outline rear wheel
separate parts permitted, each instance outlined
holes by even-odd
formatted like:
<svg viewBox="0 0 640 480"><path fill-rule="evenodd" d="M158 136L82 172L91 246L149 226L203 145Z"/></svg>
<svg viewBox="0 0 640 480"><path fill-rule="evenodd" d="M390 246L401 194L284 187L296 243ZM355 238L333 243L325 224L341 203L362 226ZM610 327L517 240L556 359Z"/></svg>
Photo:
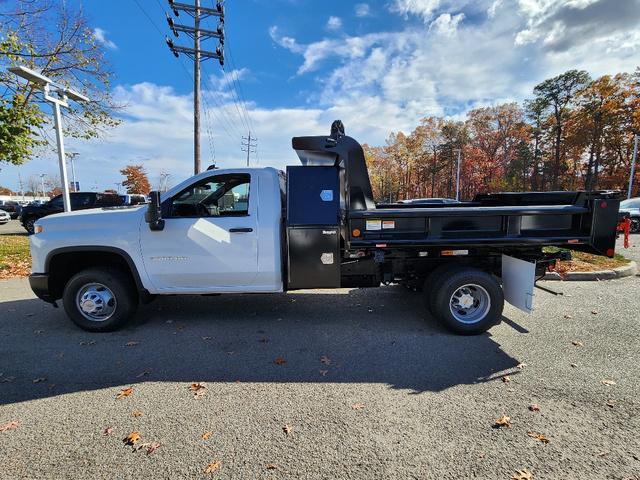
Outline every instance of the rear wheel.
<svg viewBox="0 0 640 480"><path fill-rule="evenodd" d="M500 321L504 305L504 298L502 288L494 276L486 272L472 268L460 268L448 271L446 275L442 272L437 276L437 284L433 285L429 303L433 314L448 328L457 333L465 335L474 335L484 332Z"/></svg>
<svg viewBox="0 0 640 480"><path fill-rule="evenodd" d="M113 269L90 269L79 272L70 279L65 287L63 294L63 303L66 313L75 324L85 330L95 332L105 332L114 330L125 324L135 313L138 303L138 296L133 283L127 275L121 271Z"/></svg>

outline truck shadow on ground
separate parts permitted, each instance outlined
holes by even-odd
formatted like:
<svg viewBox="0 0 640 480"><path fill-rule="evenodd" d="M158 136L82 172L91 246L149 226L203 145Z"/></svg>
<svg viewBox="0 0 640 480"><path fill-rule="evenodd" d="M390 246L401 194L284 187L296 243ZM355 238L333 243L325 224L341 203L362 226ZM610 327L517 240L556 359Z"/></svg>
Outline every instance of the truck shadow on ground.
<svg viewBox="0 0 640 480"><path fill-rule="evenodd" d="M323 293L300 292L278 295L245 295L210 297L165 297L141 307L135 321L121 331L94 335L80 330L67 319L64 312L34 299L0 303L0 334L3 346L0 352L0 404L6 404L82 391L146 382L253 382L382 383L414 393L443 390L459 384L472 384L494 380L514 369L518 362L502 350L489 333L473 337L456 336L442 329L424 310L421 295L393 287L365 290L340 290Z"/></svg>

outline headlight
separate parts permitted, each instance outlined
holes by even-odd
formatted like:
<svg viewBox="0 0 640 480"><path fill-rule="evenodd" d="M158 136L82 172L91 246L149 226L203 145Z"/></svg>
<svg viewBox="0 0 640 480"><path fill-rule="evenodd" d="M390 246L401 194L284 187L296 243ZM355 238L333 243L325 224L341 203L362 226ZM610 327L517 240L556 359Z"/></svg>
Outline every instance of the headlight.
<svg viewBox="0 0 640 480"><path fill-rule="evenodd" d="M38 234L43 232L43 230L44 230L42 225L35 225L34 230L34 234Z"/></svg>

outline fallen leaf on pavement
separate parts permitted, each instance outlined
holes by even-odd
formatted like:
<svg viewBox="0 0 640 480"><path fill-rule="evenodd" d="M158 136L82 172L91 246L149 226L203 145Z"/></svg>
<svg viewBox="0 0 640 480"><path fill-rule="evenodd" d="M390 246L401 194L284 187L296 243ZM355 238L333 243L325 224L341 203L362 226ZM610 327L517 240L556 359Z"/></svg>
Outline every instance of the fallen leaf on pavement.
<svg viewBox="0 0 640 480"><path fill-rule="evenodd" d="M523 362L524 363L518 363L520 364L516 365L516 368L521 369L523 369L528 366L527 364Z"/></svg>
<svg viewBox="0 0 640 480"><path fill-rule="evenodd" d="M196 392L206 388L206 386L205 382L199 382L195 383L192 383L189 388L190 391Z"/></svg>
<svg viewBox="0 0 640 480"><path fill-rule="evenodd" d="M8 423L3 425L0 425L0 432L17 429L20 424L18 421L12 421Z"/></svg>
<svg viewBox="0 0 640 480"><path fill-rule="evenodd" d="M365 404L361 403L355 403L350 407L354 410L360 410L365 408Z"/></svg>
<svg viewBox="0 0 640 480"><path fill-rule="evenodd" d="M570 315L565 314L564 317L566 319L572 319L572 316Z"/></svg>
<svg viewBox="0 0 640 480"><path fill-rule="evenodd" d="M267 470L277 470L280 468L277 465L273 464L267 464L266 467Z"/></svg>
<svg viewBox="0 0 640 480"><path fill-rule="evenodd" d="M97 342L94 340L90 340L92 341L81 341L78 345L85 346L93 345Z"/></svg>
<svg viewBox="0 0 640 480"><path fill-rule="evenodd" d="M113 432L113 427L106 427L103 432L103 436L108 436L112 434Z"/></svg>
<svg viewBox="0 0 640 480"><path fill-rule="evenodd" d="M132 416L135 417L140 417L144 415L144 413L140 411L134 411L133 413L132 411Z"/></svg>
<svg viewBox="0 0 640 480"><path fill-rule="evenodd" d="M330 365L331 364L331 360L326 356L322 356L320 359L320 362L326 365Z"/></svg>
<svg viewBox="0 0 640 480"><path fill-rule="evenodd" d="M511 379L507 374L507 376L503 376L501 379L503 383L508 383L512 380Z"/></svg>
<svg viewBox="0 0 640 480"><path fill-rule="evenodd" d="M614 380L608 379L604 379L600 382L603 384L608 386L615 385L616 385L616 382Z"/></svg>
<svg viewBox="0 0 640 480"><path fill-rule="evenodd" d="M207 474L213 473L220 468L221 464L221 461L217 460L211 463L205 468L204 473Z"/></svg>
<svg viewBox="0 0 640 480"><path fill-rule="evenodd" d="M540 410L540 406L537 404L532 404L529 406L529 410L535 412L539 412Z"/></svg>
<svg viewBox="0 0 640 480"><path fill-rule="evenodd" d="M275 364L278 365L282 365L287 362L286 361L283 357L277 357L274 361Z"/></svg>
<svg viewBox="0 0 640 480"><path fill-rule="evenodd" d="M40 377L32 380L33 383L40 383L46 381L46 378L44 377Z"/></svg>
<svg viewBox="0 0 640 480"><path fill-rule="evenodd" d="M203 335L202 340L207 341L212 339L212 337L210 336L204 336Z"/></svg>
<svg viewBox="0 0 640 480"><path fill-rule="evenodd" d="M597 315L598 313L598 311L594 310L593 310L590 312L594 315Z"/></svg>
<svg viewBox="0 0 640 480"><path fill-rule="evenodd" d="M134 447L134 451L146 450L146 455L150 455L162 445L159 442L155 441L153 442L148 442L140 444Z"/></svg>
<svg viewBox="0 0 640 480"><path fill-rule="evenodd" d="M608 401L606 404L608 407L613 408L615 407L615 403L612 401Z"/></svg>
<svg viewBox="0 0 640 480"><path fill-rule="evenodd" d="M512 476L512 480L533 480L534 476L533 478L533 474L526 469L522 469L524 470L519 470Z"/></svg>
<svg viewBox="0 0 640 480"><path fill-rule="evenodd" d="M584 345L583 342L576 340L575 340L571 342L574 346L581 347L585 346Z"/></svg>
<svg viewBox="0 0 640 480"><path fill-rule="evenodd" d="M282 427L283 432L288 436L292 434L293 432L293 427L289 425L284 425L286 426Z"/></svg>
<svg viewBox="0 0 640 480"><path fill-rule="evenodd" d="M507 427L511 427L510 418L509 416L504 415L499 418L495 420L494 427L495 428Z"/></svg>
<svg viewBox="0 0 640 480"><path fill-rule="evenodd" d="M549 443L549 439L543 434L535 432L529 431L531 432L527 432L527 435L534 439L539 441L545 444Z"/></svg>
<svg viewBox="0 0 640 480"><path fill-rule="evenodd" d="M319 372L321 375L322 376L326 376L328 372L328 370L319 370Z"/></svg>
<svg viewBox="0 0 640 480"><path fill-rule="evenodd" d="M139 345L140 342L136 341L130 341L125 344L126 347L130 347Z"/></svg>
<svg viewBox="0 0 640 480"><path fill-rule="evenodd" d="M115 398L118 399L120 399L132 395L133 391L133 387L128 387L130 388L122 389L121 388L121 392L117 394Z"/></svg>
<svg viewBox="0 0 640 480"><path fill-rule="evenodd" d="M577 364L573 363L569 365L573 368L577 368L578 366Z"/></svg>
<svg viewBox="0 0 640 480"><path fill-rule="evenodd" d="M204 433L201 435L202 440L208 440L211 436L213 432L209 431Z"/></svg>
<svg viewBox="0 0 640 480"><path fill-rule="evenodd" d="M135 431L133 432L132 432L126 437L122 440L125 445L129 445L132 446L136 444L140 439L141 438L139 432Z"/></svg>

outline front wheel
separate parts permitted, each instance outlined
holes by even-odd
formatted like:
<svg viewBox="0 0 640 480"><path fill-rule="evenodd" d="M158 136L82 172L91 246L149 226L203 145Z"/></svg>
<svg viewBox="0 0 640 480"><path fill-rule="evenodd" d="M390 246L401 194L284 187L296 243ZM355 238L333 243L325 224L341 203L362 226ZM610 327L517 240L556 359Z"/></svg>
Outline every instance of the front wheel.
<svg viewBox="0 0 640 480"><path fill-rule="evenodd" d="M431 303L432 312L447 328L459 334L466 335L480 334L500 322L504 306L504 295L500 285L494 276L486 272L472 268L461 268L451 271L447 276L439 275L439 282L431 292Z"/></svg>
<svg viewBox="0 0 640 480"><path fill-rule="evenodd" d="M637 218L631 218L630 223L630 233L640 233L640 217L635 217Z"/></svg>
<svg viewBox="0 0 640 480"><path fill-rule="evenodd" d="M104 332L116 330L127 322L136 311L138 303L138 297L135 286L128 276L121 271L112 269L88 269L78 273L69 280L63 292L63 305L68 316L76 325L85 330L93 332Z"/></svg>

